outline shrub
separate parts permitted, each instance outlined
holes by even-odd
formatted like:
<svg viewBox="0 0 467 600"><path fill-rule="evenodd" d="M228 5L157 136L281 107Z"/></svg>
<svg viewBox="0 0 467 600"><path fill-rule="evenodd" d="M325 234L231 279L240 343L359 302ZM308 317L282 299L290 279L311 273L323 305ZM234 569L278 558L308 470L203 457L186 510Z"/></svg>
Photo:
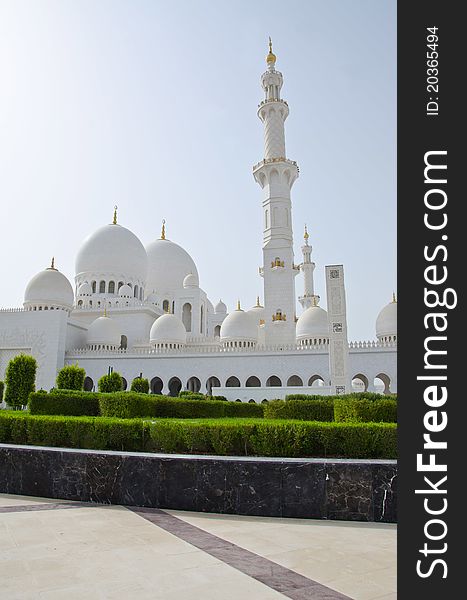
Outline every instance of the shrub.
<svg viewBox="0 0 467 600"><path fill-rule="evenodd" d="M322 396L320 399L310 400L275 400L264 405L264 417L267 419L294 419L314 421L327 421L329 422L334 420L334 408L332 399L324 399Z"/></svg>
<svg viewBox="0 0 467 600"><path fill-rule="evenodd" d="M0 381L0 404L3 400L4 388L4 382L2 381Z"/></svg>
<svg viewBox="0 0 467 600"><path fill-rule="evenodd" d="M196 392L188 391L182 391L179 393L179 397L187 399L188 398L194 400L206 400L207 398L204 394Z"/></svg>
<svg viewBox="0 0 467 600"><path fill-rule="evenodd" d="M149 383L148 379L139 377L137 377L132 381L130 391L139 393L148 394L149 392Z"/></svg>
<svg viewBox="0 0 467 600"><path fill-rule="evenodd" d="M336 422L389 422L393 423L397 422L397 404L396 400L383 398L375 401L367 399L353 398L348 397L343 399L336 398L334 402L334 418Z"/></svg>
<svg viewBox="0 0 467 600"><path fill-rule="evenodd" d="M123 390L123 383L122 376L117 372L113 372L103 376L99 379L98 384L98 388L99 392L107 393L114 392L119 392Z"/></svg>
<svg viewBox="0 0 467 600"><path fill-rule="evenodd" d="M316 394L312 395L313 394L290 394L285 396L285 401L298 400L320 400L331 399L334 397L332 396L328 396Z"/></svg>
<svg viewBox="0 0 467 600"><path fill-rule="evenodd" d="M83 390L85 375L86 377L86 373L84 369L76 365L67 365L62 368L59 372L56 379L56 386L58 389L75 390Z"/></svg>
<svg viewBox="0 0 467 600"><path fill-rule="evenodd" d="M64 415L83 416L81 415L95 416L99 416L99 402L98 398L99 394L90 392L78 392L75 390L55 390L48 394L42 391L31 393L29 399L29 409L31 414L38 415Z"/></svg>
<svg viewBox="0 0 467 600"><path fill-rule="evenodd" d="M217 421L213 420L191 421L164 420L151 424L150 431L154 451L173 453L197 453L204 454L273 456L278 457L336 457L359 458L397 458L397 429L394 424L382 423L330 423L286 421Z"/></svg>
<svg viewBox="0 0 467 600"><path fill-rule="evenodd" d="M29 394L35 390L35 378L37 367L37 363L34 357L20 353L19 355L10 360L7 367L5 377L6 389L4 399L9 406L15 407L19 407L27 404L28 400Z"/></svg>
<svg viewBox="0 0 467 600"><path fill-rule="evenodd" d="M223 401L227 402L227 398L224 396L218 395L215 395L207 397L212 400L219 401Z"/></svg>

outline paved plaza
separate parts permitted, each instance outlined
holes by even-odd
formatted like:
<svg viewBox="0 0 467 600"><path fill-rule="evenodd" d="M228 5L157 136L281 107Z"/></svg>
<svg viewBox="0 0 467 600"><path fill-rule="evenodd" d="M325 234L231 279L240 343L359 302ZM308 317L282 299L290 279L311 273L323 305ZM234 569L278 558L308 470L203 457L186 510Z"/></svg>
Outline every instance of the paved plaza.
<svg viewBox="0 0 467 600"><path fill-rule="evenodd" d="M208 514L87 504L22 496L0 495L0 599L5 600L92 600L96 599L129 600L271 600L283 598L341 600L348 598L359 600L387 600L396 598L396 526L387 524L338 522Z"/></svg>

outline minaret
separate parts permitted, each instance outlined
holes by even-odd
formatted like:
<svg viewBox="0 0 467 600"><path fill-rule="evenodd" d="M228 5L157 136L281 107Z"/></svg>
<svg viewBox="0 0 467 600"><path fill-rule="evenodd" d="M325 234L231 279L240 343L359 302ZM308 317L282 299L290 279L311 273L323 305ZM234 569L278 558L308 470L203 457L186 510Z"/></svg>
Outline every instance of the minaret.
<svg viewBox="0 0 467 600"><path fill-rule="evenodd" d="M261 77L261 82L266 98L258 105L258 115L264 125L264 159L252 168L254 177L263 190L263 267L259 270L264 279L265 337L266 344L292 344L296 342L295 327L295 286L294 279L299 269L294 263L290 190L299 173L297 163L286 158L284 124L289 112L287 102L281 98L280 93L283 81L282 74L275 69L276 57L273 53L271 40L269 38L269 53L266 58L267 70Z"/></svg>
<svg viewBox="0 0 467 600"><path fill-rule="evenodd" d="M318 304L320 297L314 294L314 287L313 276L315 268L315 263L311 261L312 247L308 244L309 234L305 224L304 240L304 244L302 247L303 261L300 267L304 277L304 295L298 298L304 310L313 305L315 306Z"/></svg>

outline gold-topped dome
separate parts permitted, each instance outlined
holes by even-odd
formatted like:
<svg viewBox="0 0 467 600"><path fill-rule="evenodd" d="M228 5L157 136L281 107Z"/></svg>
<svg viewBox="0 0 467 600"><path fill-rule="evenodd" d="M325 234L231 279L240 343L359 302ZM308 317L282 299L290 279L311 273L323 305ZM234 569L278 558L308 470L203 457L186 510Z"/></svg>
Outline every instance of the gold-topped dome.
<svg viewBox="0 0 467 600"><path fill-rule="evenodd" d="M276 60L276 56L272 51L272 44L271 37L269 37L269 52L266 58L266 61L268 65L273 64L275 64Z"/></svg>

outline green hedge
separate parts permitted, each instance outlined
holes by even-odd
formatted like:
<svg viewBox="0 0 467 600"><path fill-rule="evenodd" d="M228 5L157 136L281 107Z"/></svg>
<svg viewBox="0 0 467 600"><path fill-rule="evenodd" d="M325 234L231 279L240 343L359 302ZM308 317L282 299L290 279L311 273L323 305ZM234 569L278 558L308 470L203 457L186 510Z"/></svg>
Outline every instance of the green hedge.
<svg viewBox="0 0 467 600"><path fill-rule="evenodd" d="M99 394L91 392L81 392L74 390L67 390L55 389L48 394L42 391L30 393L28 406L29 410L32 415L59 415L82 416L97 416L100 414L99 403Z"/></svg>
<svg viewBox="0 0 467 600"><path fill-rule="evenodd" d="M0 381L0 404L3 400L4 390L4 382L2 381Z"/></svg>
<svg viewBox="0 0 467 600"><path fill-rule="evenodd" d="M364 399L372 401L387 400L385 399L397 400L397 394L389 395L384 395L373 392L353 392L353 393L341 395L332 395L328 396L322 395L294 394L286 395L285 399L286 401L295 400L321 400L348 399Z"/></svg>
<svg viewBox="0 0 467 600"><path fill-rule="evenodd" d="M367 399L353 398L347 398L343 399L337 398L334 401L334 418L336 422L388 422L393 423L397 422L397 401L393 399L389 399L385 398L375 401Z"/></svg>
<svg viewBox="0 0 467 600"><path fill-rule="evenodd" d="M56 380L56 384L57 388L61 389L74 390L83 390L83 387L86 374L85 370L77 365L66 365L59 371Z"/></svg>
<svg viewBox="0 0 467 600"><path fill-rule="evenodd" d="M397 458L397 425L385 423L338 423L252 420L243 422L223 420L186 421L164 420L150 425L150 432L154 451L173 453L235 455L240 456L248 455L286 457L336 457L359 458Z"/></svg>
<svg viewBox="0 0 467 600"><path fill-rule="evenodd" d="M321 396L319 399L307 400L302 399L290 400L275 400L264 405L264 417L267 419L294 419L314 421L334 421L334 404L332 399L324 399Z"/></svg>
<svg viewBox="0 0 467 600"><path fill-rule="evenodd" d="M19 354L10 360L7 366L5 374L5 380L6 390L4 396L4 400L9 406L16 407L27 405L29 394L35 391L35 379L37 368L37 362L35 358L29 355Z"/></svg>
<svg viewBox="0 0 467 600"><path fill-rule="evenodd" d="M249 420L162 420L152 423L138 419L126 419L86 417L44 416L8 411L0 411L0 442L61 447L133 451L175 452L243 456L247 455L285 457L395 458L397 453L397 430L395 424L383 423L326 423L253 419Z"/></svg>

